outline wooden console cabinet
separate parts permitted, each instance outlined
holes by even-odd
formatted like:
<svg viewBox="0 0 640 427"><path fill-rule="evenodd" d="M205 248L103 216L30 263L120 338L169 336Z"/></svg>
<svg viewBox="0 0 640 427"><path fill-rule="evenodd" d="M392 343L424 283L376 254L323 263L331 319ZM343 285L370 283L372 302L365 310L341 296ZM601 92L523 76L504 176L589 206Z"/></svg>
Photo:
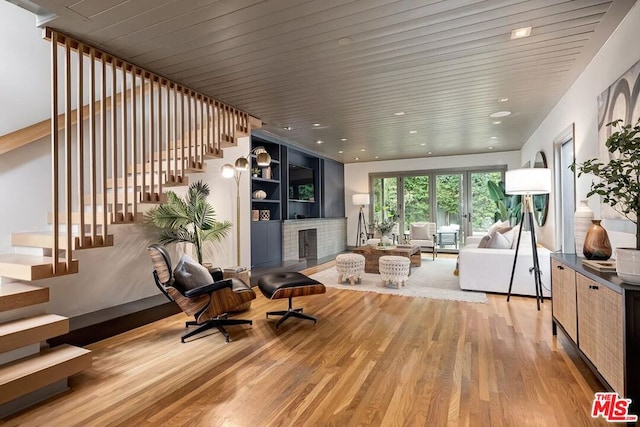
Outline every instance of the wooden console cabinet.
<svg viewBox="0 0 640 427"><path fill-rule="evenodd" d="M631 413L637 414L640 407L640 367L637 363L640 349L640 286L623 283L615 273L603 273L582 266L582 259L573 254L553 253L551 257L552 279L552 296L553 330L555 336L558 326L578 349L587 363L606 387L633 401Z"/></svg>

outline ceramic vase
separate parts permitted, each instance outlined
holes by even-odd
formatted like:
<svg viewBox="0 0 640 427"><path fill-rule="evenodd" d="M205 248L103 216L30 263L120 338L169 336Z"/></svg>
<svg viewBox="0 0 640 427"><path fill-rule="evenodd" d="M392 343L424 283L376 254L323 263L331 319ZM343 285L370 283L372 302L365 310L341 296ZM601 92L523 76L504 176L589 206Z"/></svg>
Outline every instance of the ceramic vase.
<svg viewBox="0 0 640 427"><path fill-rule="evenodd" d="M584 200L580 200L579 205L574 214L574 225L575 247L576 255L580 256L584 256L583 251L584 242L587 231L591 226L594 218L594 213L588 206L588 202L585 198Z"/></svg>
<svg viewBox="0 0 640 427"><path fill-rule="evenodd" d="M610 258L612 253L612 248L606 231L600 224L601 220L592 220L592 224L589 228L586 234L583 247L583 251L585 258L592 260L606 260Z"/></svg>
<svg viewBox="0 0 640 427"><path fill-rule="evenodd" d="M628 283L636 284L640 284L640 250L633 248L616 248L616 271L621 280Z"/></svg>

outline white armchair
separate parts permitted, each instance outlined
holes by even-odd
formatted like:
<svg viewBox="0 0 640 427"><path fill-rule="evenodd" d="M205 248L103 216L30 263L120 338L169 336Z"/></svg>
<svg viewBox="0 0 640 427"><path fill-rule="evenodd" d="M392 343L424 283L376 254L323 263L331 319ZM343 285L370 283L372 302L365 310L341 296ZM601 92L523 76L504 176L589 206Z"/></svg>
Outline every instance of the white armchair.
<svg viewBox="0 0 640 427"><path fill-rule="evenodd" d="M437 255L436 223L430 222L417 222L410 224L410 233L409 238L412 245L420 246L423 249L431 249L434 260Z"/></svg>

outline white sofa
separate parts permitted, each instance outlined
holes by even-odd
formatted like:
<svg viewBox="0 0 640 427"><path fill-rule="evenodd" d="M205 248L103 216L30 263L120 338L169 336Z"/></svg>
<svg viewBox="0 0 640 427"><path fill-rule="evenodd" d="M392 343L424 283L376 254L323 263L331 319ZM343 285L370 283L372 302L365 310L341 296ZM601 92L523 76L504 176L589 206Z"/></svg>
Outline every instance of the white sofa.
<svg viewBox="0 0 640 427"><path fill-rule="evenodd" d="M477 248L478 244L468 244L459 251L459 280L461 289L507 294L510 278L515 255L515 248L507 249ZM535 296L535 280L533 274L528 271L533 265L533 259L529 232L523 230L511 295L528 295ZM543 296L550 297L550 253L548 249L538 247L539 264L541 269L541 278L543 285Z"/></svg>

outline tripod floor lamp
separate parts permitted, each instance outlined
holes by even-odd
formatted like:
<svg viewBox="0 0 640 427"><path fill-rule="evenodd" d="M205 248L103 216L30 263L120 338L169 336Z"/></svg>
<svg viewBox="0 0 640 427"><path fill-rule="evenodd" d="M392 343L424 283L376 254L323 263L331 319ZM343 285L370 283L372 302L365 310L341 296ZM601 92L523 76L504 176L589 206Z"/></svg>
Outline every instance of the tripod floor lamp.
<svg viewBox="0 0 640 427"><path fill-rule="evenodd" d="M518 256L523 226L526 217L530 226L530 231L533 260L533 266L528 270L534 274L534 279L536 295L537 309L540 310L540 305L543 301L541 274L537 249L537 245L535 233L535 225L533 221L533 212L532 195L547 194L551 191L551 170L546 168L528 168L522 169L507 170L505 178L505 193L513 195L522 195L523 197L519 231L507 298L508 302L510 298Z"/></svg>
<svg viewBox="0 0 640 427"><path fill-rule="evenodd" d="M357 230L356 246L361 246L365 244L367 239L367 226L364 211L365 206L370 205L370 199L369 194L352 194L352 201L353 205L360 206L359 211Z"/></svg>
<svg viewBox="0 0 640 427"><path fill-rule="evenodd" d="M234 165L228 164L224 164L221 169L221 173L224 178L234 178L236 183L236 233L237 265L241 266L240 228L241 230L240 213L240 179L243 172L249 170L251 162L250 161L251 156L255 154L255 161L258 166L263 167L269 166L272 159L264 147L255 147L247 156L236 159Z"/></svg>

